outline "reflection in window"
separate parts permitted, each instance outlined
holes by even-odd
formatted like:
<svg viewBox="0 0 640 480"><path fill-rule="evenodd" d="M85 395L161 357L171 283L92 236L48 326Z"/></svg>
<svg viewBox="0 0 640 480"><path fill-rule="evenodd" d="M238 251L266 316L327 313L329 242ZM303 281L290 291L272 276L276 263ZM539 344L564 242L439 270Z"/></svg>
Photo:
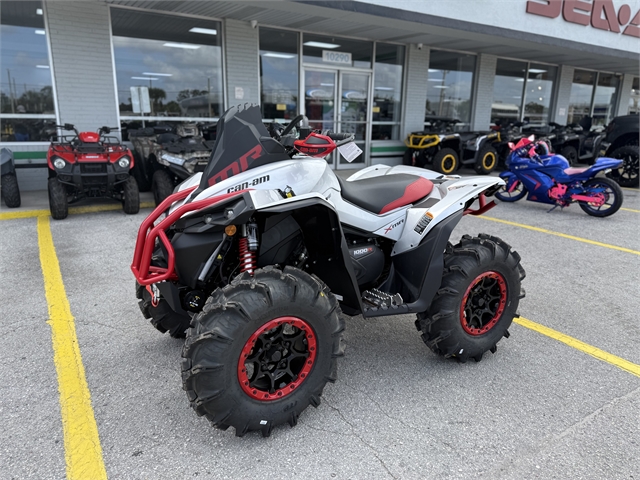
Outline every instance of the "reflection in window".
<svg viewBox="0 0 640 480"><path fill-rule="evenodd" d="M336 68L344 67L371 68L372 59L373 43L371 42L349 39L338 37L332 37L305 33L303 36L303 59L304 63L322 64L328 66Z"/></svg>
<svg viewBox="0 0 640 480"><path fill-rule="evenodd" d="M56 132L50 126L55 124L55 115L51 71L49 63L48 46L44 23L42 1L2 1L0 5L0 64L2 68L0 84L0 116L2 141L47 141Z"/></svg>
<svg viewBox="0 0 640 480"><path fill-rule="evenodd" d="M578 124L581 119L586 116L590 116L593 91L596 76L596 72L592 72L579 70L575 70L570 96L567 123L570 124Z"/></svg>
<svg viewBox="0 0 640 480"><path fill-rule="evenodd" d="M150 111L147 115L153 117L180 117L215 118L223 113L223 95L221 49L221 26L219 22L113 8L111 13L119 108L123 119L138 117L135 99L131 92L132 87L147 87L149 96Z"/></svg>
<svg viewBox="0 0 640 480"><path fill-rule="evenodd" d="M529 67L526 85L524 112L524 120L532 124L546 124L549 120L549 112L557 70L557 68L553 66L532 63Z"/></svg>
<svg viewBox="0 0 640 480"><path fill-rule="evenodd" d="M614 111L617 98L617 94L619 81L618 77L613 74L600 72L598 75L598 79L593 102L593 125L606 125L615 115Z"/></svg>
<svg viewBox="0 0 640 480"><path fill-rule="evenodd" d="M520 121L525 77L528 63L502 59L498 59L494 84L494 89L491 116L491 122L496 123L507 124Z"/></svg>
<svg viewBox="0 0 640 480"><path fill-rule="evenodd" d="M276 30L261 27L259 35L260 41L260 65L262 118L270 120L279 119L292 119L297 115L298 83L298 34L294 32Z"/></svg>
<svg viewBox="0 0 640 480"><path fill-rule="evenodd" d="M472 100L472 90L476 58L472 55L460 53L433 50L430 52L425 122L431 117L446 117L459 120L463 127L468 127L470 120Z"/></svg>
<svg viewBox="0 0 640 480"><path fill-rule="evenodd" d="M399 140L400 130L402 89L404 58L404 46L377 43L374 72L374 100L372 108L372 140Z"/></svg>
<svg viewBox="0 0 640 480"><path fill-rule="evenodd" d="M639 107L640 99L640 77L635 77L632 84L632 87L629 101L628 114L634 114L640 112L640 105Z"/></svg>

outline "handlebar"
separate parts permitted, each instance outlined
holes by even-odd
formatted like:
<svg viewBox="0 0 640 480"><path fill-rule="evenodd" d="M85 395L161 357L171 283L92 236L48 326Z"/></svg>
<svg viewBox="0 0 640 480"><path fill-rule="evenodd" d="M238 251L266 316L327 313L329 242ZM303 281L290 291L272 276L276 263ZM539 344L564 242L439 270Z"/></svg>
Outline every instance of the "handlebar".
<svg viewBox="0 0 640 480"><path fill-rule="evenodd" d="M329 138L337 142L340 142L346 140L351 140L354 138L354 134L348 133L343 133L329 132L329 131L325 133Z"/></svg>
<svg viewBox="0 0 640 480"><path fill-rule="evenodd" d="M304 115L299 115L293 119L281 133L280 135L283 136L287 135L301 120L303 123L302 127L308 127L308 120L306 116Z"/></svg>

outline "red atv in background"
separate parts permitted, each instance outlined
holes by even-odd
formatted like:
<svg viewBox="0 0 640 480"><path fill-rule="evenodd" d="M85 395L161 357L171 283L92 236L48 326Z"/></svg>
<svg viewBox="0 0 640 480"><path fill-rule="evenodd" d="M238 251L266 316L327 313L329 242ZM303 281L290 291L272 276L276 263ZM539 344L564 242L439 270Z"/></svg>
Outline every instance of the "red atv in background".
<svg viewBox="0 0 640 480"><path fill-rule="evenodd" d="M107 135L113 130L108 127L102 127L96 132L78 132L72 124L55 126L64 130L74 131L75 135L59 136L52 140L47 155L47 160L49 171L48 189L51 215L55 219L65 219L68 214L68 205L86 197L110 197L122 202L124 212L128 214L138 214L140 204L138 186L135 179L129 174L134 165L133 156L130 150L115 137Z"/></svg>

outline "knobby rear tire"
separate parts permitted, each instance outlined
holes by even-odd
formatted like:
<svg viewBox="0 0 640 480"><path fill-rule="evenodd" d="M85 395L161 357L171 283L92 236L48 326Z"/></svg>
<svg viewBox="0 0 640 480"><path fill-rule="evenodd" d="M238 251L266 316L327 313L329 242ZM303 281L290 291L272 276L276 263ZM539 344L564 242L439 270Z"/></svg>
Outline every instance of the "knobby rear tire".
<svg viewBox="0 0 640 480"><path fill-rule="evenodd" d="M296 425L300 414L310 405L317 407L320 403L320 397L327 382L334 382L337 374L337 358L343 356L344 348L343 341L344 321L341 317L338 302L323 282L316 277L292 267L280 270L270 266L256 271L253 277L245 273L223 288L215 291L207 301L202 312L193 318L183 350L182 371L183 385L191 405L199 416L205 416L215 427L225 430L232 425L237 435L242 436L251 431L260 431L263 436L269 436L274 426L287 423L292 427ZM305 362L312 362L308 374L293 377L301 380L299 384L278 380L278 390L261 390L248 381L256 382L250 377L241 384L240 369L248 367L245 361L247 348L258 348L259 344L264 346L264 352L270 352L269 347L259 341L251 346L251 339L268 324L292 317L299 319L310 327L315 336L315 348L305 339L308 350ZM279 350L277 361L284 361L293 350ZM271 394L283 391L285 396L264 400ZM274 330L284 333L284 325ZM316 351L313 361L310 350ZM257 354L252 349L249 358ZM281 371L274 368L276 375Z"/></svg>
<svg viewBox="0 0 640 480"><path fill-rule="evenodd" d="M416 323L417 329L422 332L422 339L433 352L446 358L453 357L464 364L470 357L479 362L486 351L494 353L501 338L509 336L508 329L517 313L520 298L524 297L524 291L520 285L526 274L520 263L520 256L507 244L499 238L480 233L478 237L464 236L457 245L447 247L444 262L444 271L440 288L437 292L427 312L419 314ZM493 309L491 321L487 323L484 331L476 325L471 325L471 320L466 315L468 303L480 300L474 298L474 289L484 280L478 280L485 275L492 275L496 278L500 278L504 294L500 297L501 305L487 303L489 309Z"/></svg>
<svg viewBox="0 0 640 480"><path fill-rule="evenodd" d="M152 190L156 207L166 198L173 193L174 187L173 177L165 170L158 170L154 172L152 179Z"/></svg>
<svg viewBox="0 0 640 480"><path fill-rule="evenodd" d="M1 176L1 193L7 207L10 208L16 208L20 206L21 200L19 188L17 178L15 173L10 173Z"/></svg>

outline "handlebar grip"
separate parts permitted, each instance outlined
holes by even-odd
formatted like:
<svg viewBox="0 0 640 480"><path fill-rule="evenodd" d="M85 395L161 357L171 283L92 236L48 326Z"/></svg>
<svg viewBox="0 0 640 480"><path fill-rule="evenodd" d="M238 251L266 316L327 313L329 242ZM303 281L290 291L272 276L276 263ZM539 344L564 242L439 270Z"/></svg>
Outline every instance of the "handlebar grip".
<svg viewBox="0 0 640 480"><path fill-rule="evenodd" d="M347 133L343 133L327 132L327 136L331 139L337 141L341 141L349 139L354 137L354 134Z"/></svg>

